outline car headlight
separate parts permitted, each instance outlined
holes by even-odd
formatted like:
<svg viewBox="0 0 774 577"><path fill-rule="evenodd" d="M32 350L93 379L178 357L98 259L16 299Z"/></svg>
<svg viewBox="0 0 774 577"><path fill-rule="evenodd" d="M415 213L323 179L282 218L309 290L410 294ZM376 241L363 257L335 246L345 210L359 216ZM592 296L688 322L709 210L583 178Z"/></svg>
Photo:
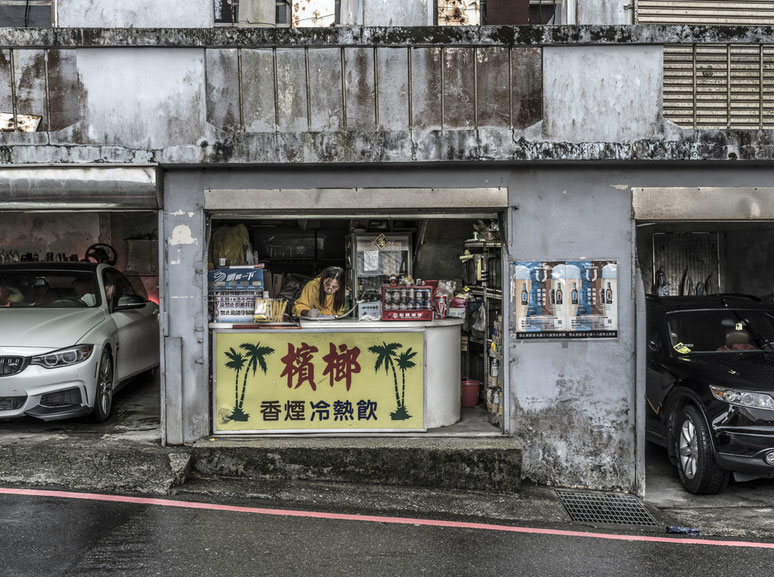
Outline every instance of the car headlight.
<svg viewBox="0 0 774 577"><path fill-rule="evenodd" d="M715 398L733 405L751 408L774 410L774 398L768 394L750 392L721 387L710 385L711 392Z"/></svg>
<svg viewBox="0 0 774 577"><path fill-rule="evenodd" d="M63 349L42 355L33 357L29 363L33 365L38 365L47 368L57 368L77 364L86 360L90 357L93 351L93 345L80 345Z"/></svg>

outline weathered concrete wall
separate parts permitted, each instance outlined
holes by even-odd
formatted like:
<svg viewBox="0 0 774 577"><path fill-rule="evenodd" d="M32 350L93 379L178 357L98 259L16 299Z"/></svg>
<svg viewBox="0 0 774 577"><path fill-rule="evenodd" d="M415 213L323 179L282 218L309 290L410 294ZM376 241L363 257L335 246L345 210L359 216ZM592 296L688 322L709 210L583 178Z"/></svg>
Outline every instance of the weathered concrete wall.
<svg viewBox="0 0 774 577"><path fill-rule="evenodd" d="M412 0L408 2L399 3L389 0L362 0L364 13L363 24L367 26L425 26L433 24L430 16L433 3L432 0Z"/></svg>
<svg viewBox="0 0 774 577"><path fill-rule="evenodd" d="M426 129L465 129L487 126L525 128L541 119L542 71L541 51L537 48L482 47L478 49L451 47L407 48L333 47L308 49L282 48L276 50L277 69L275 75L272 51L267 49L211 49L206 51L207 73L207 118L217 130L230 131L240 128L240 118L246 132L297 132L374 131L378 128L394 130ZM238 71L241 53L241 77ZM507 108L513 106L512 117Z"/></svg>
<svg viewBox="0 0 774 577"><path fill-rule="evenodd" d="M139 258L140 251L135 251L133 255L134 259L130 264L127 259L131 248L126 244L129 238L136 235L158 235L158 213L149 211L127 212L118 212L108 213L109 220L106 228L109 235L104 241L116 248L117 260L115 265L119 270L143 274L150 270L158 268L158 254L150 255L148 259ZM153 284L145 289L151 296L158 296L158 279L149 279L148 282Z"/></svg>
<svg viewBox="0 0 774 577"><path fill-rule="evenodd" d="M756 224L748 225L741 229L728 230L723 236L724 240L723 250L725 279L726 283L724 289L729 292L735 292L755 295L761 297L774 297L774 248L774 227L770 224Z"/></svg>
<svg viewBox="0 0 774 577"><path fill-rule="evenodd" d="M104 30L79 30L81 36L52 32L58 41L86 44L89 48L43 50L33 46L40 33L24 32L28 48L0 49L0 106L11 108L10 63L13 52L17 104L42 113L50 133L4 134L0 157L3 163L158 162L166 164L423 162L455 160L616 160L729 159L772 159L774 135L766 131L683 131L661 120L661 47L622 44L626 36L644 42L644 27L560 27L566 35L577 31L578 42L603 41L608 46L507 46L524 40L521 28L492 28L469 39L483 44L474 49L457 30L434 37L425 28L417 29L419 42L432 41L430 46L400 46L412 39L403 28L381 37L370 27L354 38L355 29L315 31L315 36L284 30L270 30L285 41L274 51L266 30L233 29L235 38L214 35L227 46L204 49L130 48L144 42L169 47L151 32L146 38L131 30L109 38ZM344 48L325 46L327 35L332 35ZM513 33L495 46L495 31ZM124 48L98 48L108 41ZM369 39L382 44L375 49L364 42ZM48 58L48 86L43 80ZM206 42L211 30L196 41ZM305 72L308 52L309 85ZM50 96L47 114L45 88ZM450 38L463 45L448 45ZM542 39L548 32L536 29Z"/></svg>
<svg viewBox="0 0 774 577"><path fill-rule="evenodd" d="M122 0L118 2L106 2L102 0L58 0L54 4L56 8L57 25L66 28L82 27L101 28L161 28L165 27L186 28L212 27L214 20L213 0Z"/></svg>
<svg viewBox="0 0 774 577"><path fill-rule="evenodd" d="M633 23L633 0L577 0L577 24L582 25L624 25Z"/></svg>
<svg viewBox="0 0 774 577"><path fill-rule="evenodd" d="M98 49L78 51L77 60L83 110L82 114L81 137L84 143L119 145L139 148L154 149L194 143L204 135L205 107L204 52L199 50L143 49L121 50Z"/></svg>
<svg viewBox="0 0 774 577"><path fill-rule="evenodd" d="M584 170L566 169L551 170L529 169L514 171L508 180L511 203L519 208L513 215L510 253L514 260L612 259L618 261L618 339L603 340L511 341L510 364L513 432L524 448L523 475L539 483L588 487L632 489L634 484L635 439L634 434L635 379L634 366L634 305L631 287L632 247L629 190L616 188L617 178L603 171L589 168Z"/></svg>
<svg viewBox="0 0 774 577"><path fill-rule="evenodd" d="M441 44L452 46L476 45L485 46L552 46L722 43L745 44L768 44L774 42L774 28L767 26L636 25L597 25L575 26L560 25L556 26L386 27L338 27L298 29L250 27L178 28L65 28L47 29L25 28L0 28L0 46L36 47L47 46L63 48L92 47L133 47L144 46L185 48L189 47L237 47L255 48L277 46L399 46Z"/></svg>
<svg viewBox="0 0 774 577"><path fill-rule="evenodd" d="M659 137L663 132L663 49L659 46L636 46L632 47L578 47L573 49L550 47L544 48L544 103L545 115L544 134L551 140L575 142L622 142Z"/></svg>
<svg viewBox="0 0 774 577"><path fill-rule="evenodd" d="M47 252L59 253L64 252L69 259L71 254L76 254L82 259L88 247L100 241L100 216L96 213L26 213L4 212L0 209L0 249L7 251L16 250L20 255L29 252L38 254L44 260Z"/></svg>
<svg viewBox="0 0 774 577"><path fill-rule="evenodd" d="M161 293L162 329L165 338L162 365L162 420L166 442L173 444L190 443L210 433L210 428L207 350L206 268L204 258L206 247L203 206L203 190L200 171L166 173L164 185L165 192L162 230L159 234L162 251L160 285L166 288Z"/></svg>

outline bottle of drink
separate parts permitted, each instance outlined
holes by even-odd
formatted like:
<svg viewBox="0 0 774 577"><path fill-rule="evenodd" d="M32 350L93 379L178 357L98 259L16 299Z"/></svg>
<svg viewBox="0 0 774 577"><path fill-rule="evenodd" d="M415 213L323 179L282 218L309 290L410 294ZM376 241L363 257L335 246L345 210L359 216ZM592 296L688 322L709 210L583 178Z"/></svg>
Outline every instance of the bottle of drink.
<svg viewBox="0 0 774 577"><path fill-rule="evenodd" d="M563 304L563 292L561 288L561 286L559 286L556 290L556 304L560 305Z"/></svg>
<svg viewBox="0 0 774 577"><path fill-rule="evenodd" d="M527 305L528 303L528 293L526 289L526 283L523 283L521 294L521 304L523 305Z"/></svg>
<svg viewBox="0 0 774 577"><path fill-rule="evenodd" d="M492 377L498 377L499 375L499 359L495 358L492 362L490 366L490 373Z"/></svg>
<svg viewBox="0 0 774 577"><path fill-rule="evenodd" d="M610 282L607 283L606 298L606 303L608 304L612 304L613 300L613 295Z"/></svg>

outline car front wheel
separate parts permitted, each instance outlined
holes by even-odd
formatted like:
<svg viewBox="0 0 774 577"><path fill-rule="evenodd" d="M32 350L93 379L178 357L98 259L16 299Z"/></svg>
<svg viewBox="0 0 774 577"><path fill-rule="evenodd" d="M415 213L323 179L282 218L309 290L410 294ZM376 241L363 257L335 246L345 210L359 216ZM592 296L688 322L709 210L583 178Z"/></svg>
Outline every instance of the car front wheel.
<svg viewBox="0 0 774 577"><path fill-rule="evenodd" d="M109 418L112 408L114 385L114 376L112 356L109 349L105 348L102 353L98 373L98 377L93 415L94 419L98 422L104 422Z"/></svg>
<svg viewBox="0 0 774 577"><path fill-rule="evenodd" d="M677 458L677 467L680 479L685 489L694 494L716 494L727 485L730 473L722 470L718 467L714 457L709 430L699 410L693 405L686 405L678 414L674 422L674 447Z"/></svg>

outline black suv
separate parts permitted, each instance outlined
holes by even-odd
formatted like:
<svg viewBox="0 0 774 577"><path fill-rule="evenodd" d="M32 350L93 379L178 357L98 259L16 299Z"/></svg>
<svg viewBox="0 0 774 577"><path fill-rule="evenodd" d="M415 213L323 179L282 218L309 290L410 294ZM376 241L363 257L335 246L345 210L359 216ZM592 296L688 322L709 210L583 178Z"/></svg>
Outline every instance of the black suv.
<svg viewBox="0 0 774 577"><path fill-rule="evenodd" d="M678 470L681 482L688 491L695 494L713 494L724 488L732 472L738 481L774 475L774 308L753 297L742 295L720 294L694 297L647 297L647 336L646 439L665 446Z"/></svg>

